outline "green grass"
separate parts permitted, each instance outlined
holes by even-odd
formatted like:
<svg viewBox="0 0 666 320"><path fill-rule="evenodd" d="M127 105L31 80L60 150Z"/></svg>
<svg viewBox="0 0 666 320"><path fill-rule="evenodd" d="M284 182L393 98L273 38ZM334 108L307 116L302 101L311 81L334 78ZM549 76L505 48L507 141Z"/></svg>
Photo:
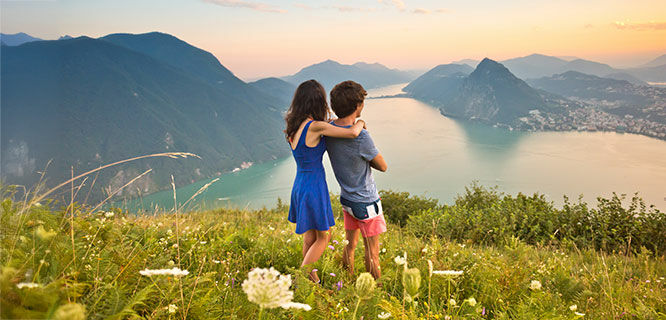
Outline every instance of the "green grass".
<svg viewBox="0 0 666 320"><path fill-rule="evenodd" d="M48 200L28 207L7 194L2 199L0 262L1 317L5 319L20 318L72 318L77 314L58 307L75 303L85 306L88 319L255 319L260 308L248 300L240 285L251 269L272 267L293 277L294 301L312 305L312 311L270 309L263 312L263 319L350 319L357 302L354 284L363 267L363 245L356 248L356 275L347 274L341 267L343 231L341 217L337 216L331 246L317 264L322 280L321 287L308 282L298 268L301 261L301 237L293 233L294 226L286 221L287 207L280 203L275 209L254 211L223 209L202 212L164 213L153 216L137 216L116 209L112 217L101 211L87 215L85 208L74 206L72 219L66 208ZM576 304L578 312L591 319L666 319L666 264L664 253L641 247L630 250L605 250L594 245L578 246L575 237L555 238L551 241L520 239L521 230L505 231L499 238L466 237L433 223L452 218L451 212L467 208L471 220L475 212L503 212L508 205L505 198L484 194L473 211L468 204L475 197L463 195L454 206L440 206L433 202L415 212L403 223L389 223L388 232L381 236L381 286L358 307L357 318L374 319L382 312L391 312L391 319L443 319L448 316L454 319L580 319L569 307ZM394 258L407 252L409 268L419 268L422 279L416 303L404 302L403 267L395 264ZM405 203L404 210L411 210L409 204L420 205L419 198L397 193L384 192L386 213L390 215L390 203ZM139 274L139 270L173 268L188 270L190 275L182 277L146 277ZM428 259L433 262L435 270L463 270L463 275L458 277L428 276ZM38 288L17 288L20 282L38 283ZM529 288L534 279L543 285L537 291ZM443 226L464 227L463 221L449 222ZM477 303L472 307L467 299L473 297ZM178 308L169 314L169 304ZM475 236L481 229L470 229ZM546 211L535 207L534 213ZM527 201L516 195L516 201Z"/></svg>

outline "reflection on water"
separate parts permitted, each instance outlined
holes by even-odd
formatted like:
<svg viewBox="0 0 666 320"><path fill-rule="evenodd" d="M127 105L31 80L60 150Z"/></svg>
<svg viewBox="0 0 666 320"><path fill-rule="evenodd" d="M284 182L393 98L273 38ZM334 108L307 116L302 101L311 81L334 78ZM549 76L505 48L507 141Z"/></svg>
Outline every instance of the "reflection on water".
<svg viewBox="0 0 666 320"><path fill-rule="evenodd" d="M398 190L436 198L445 203L451 203L457 194L464 192L464 187L475 180L487 186L497 185L501 191L508 193L543 193L557 204L561 204L563 194L575 199L581 194L594 206L596 196L610 197L611 192L631 194L638 191L647 202L655 205L663 211L666 207L666 142L637 135L597 132L519 132L446 118L435 108L410 98L367 99L363 114L372 137L389 164L387 173L374 172L378 188ZM220 181L210 187L193 205L197 208L210 208L224 206L259 208L275 206L278 197L288 201L295 173L295 161L290 157L269 163L257 164L246 170L222 176ZM170 192L162 192L145 197L142 202L135 201L128 204L129 208L150 208L156 204L170 209L174 202ZM178 189L178 201L185 201L209 180ZM327 159L324 156L329 188L334 193L340 192ZM381 90L371 90L370 94L389 95L398 93L404 84Z"/></svg>

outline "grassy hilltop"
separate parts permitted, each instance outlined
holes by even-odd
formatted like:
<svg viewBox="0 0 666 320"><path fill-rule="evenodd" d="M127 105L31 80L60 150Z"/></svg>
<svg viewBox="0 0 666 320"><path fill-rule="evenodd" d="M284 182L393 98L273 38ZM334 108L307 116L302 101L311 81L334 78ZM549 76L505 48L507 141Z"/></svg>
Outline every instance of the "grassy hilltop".
<svg viewBox="0 0 666 320"><path fill-rule="evenodd" d="M541 196L507 195L473 184L451 205L439 205L437 201L389 191L381 192L390 230L382 236L380 285L359 303L355 318L376 319L390 314L390 319L662 319L666 316L666 216L635 198L624 208L620 197L601 199L595 209L582 202L568 203L559 210ZM301 237L293 233L293 226L286 221L288 207L279 202L275 209L251 210L220 209L201 212L165 212L143 217L116 210L106 212L44 200L36 203L13 198L12 188L5 188L1 205L0 318L113 319L257 319L260 307L249 300L241 285L253 268L273 268L292 277L293 301L311 305L312 311L277 308L262 311L263 319L352 319L358 301L355 281L363 269L363 245L356 249L356 275L349 275L341 266L344 232L340 215L332 232L332 242L316 266L322 279L321 287L308 282L298 268L301 261ZM419 269L421 282L414 299L404 299L411 288L403 287L403 265L396 264L396 256L405 257L409 267ZM139 272L146 269L170 269L176 267L189 272L183 276L144 276ZM459 276L430 275L428 259L434 269L463 271Z"/></svg>

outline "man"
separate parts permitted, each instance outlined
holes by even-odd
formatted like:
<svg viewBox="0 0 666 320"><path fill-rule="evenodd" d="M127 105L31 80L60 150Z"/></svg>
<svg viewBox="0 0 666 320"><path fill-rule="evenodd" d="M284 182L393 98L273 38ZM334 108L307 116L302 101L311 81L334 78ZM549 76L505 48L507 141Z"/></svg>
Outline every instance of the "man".
<svg viewBox="0 0 666 320"><path fill-rule="evenodd" d="M363 130L356 139L327 138L326 142L328 154L337 180L341 188L340 200L343 208L344 222L347 244L343 253L343 264L353 275L354 271L354 253L358 240L359 231L363 238L365 249L365 262L366 270L372 274L375 279L380 278L379 251L379 235L386 231L386 223L383 216L380 198L372 175L371 167L383 172L387 170L386 162L375 146L367 130ZM331 124L342 127L350 127L361 114L364 106L364 99L367 93L361 85L352 81L345 81L336 85L330 93L331 106L338 118Z"/></svg>

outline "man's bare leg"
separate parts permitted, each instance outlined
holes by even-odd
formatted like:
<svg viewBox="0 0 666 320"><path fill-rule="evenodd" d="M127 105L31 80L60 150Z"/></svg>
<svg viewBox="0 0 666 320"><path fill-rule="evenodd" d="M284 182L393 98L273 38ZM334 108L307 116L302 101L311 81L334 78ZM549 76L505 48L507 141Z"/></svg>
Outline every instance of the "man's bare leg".
<svg viewBox="0 0 666 320"><path fill-rule="evenodd" d="M366 271L372 274L375 279L378 279L381 275L380 265L379 260L379 235L368 237L364 237L365 257L365 263Z"/></svg>
<svg viewBox="0 0 666 320"><path fill-rule="evenodd" d="M357 245L360 231L359 228L355 230L346 230L346 239L348 243L343 250L343 267L347 269L352 276L354 273L354 259L355 249Z"/></svg>

